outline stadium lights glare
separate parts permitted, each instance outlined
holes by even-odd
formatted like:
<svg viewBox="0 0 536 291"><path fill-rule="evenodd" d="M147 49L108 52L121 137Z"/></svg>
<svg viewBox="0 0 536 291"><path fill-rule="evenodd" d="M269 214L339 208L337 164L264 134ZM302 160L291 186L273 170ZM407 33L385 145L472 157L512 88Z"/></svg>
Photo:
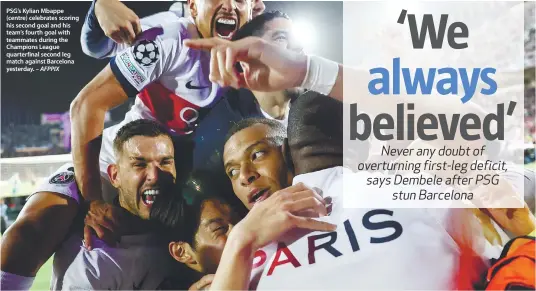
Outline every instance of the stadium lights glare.
<svg viewBox="0 0 536 291"><path fill-rule="evenodd" d="M298 21L293 21L293 32L295 36L305 49L310 51L313 47L315 43L315 36L314 31L315 31L314 27L311 23L303 21L304 20L296 20Z"/></svg>

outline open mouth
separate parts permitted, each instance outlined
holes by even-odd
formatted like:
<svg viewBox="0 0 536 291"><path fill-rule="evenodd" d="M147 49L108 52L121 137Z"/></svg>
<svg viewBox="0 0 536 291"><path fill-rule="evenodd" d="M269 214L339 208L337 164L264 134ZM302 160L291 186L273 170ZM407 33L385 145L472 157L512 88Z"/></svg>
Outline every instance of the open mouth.
<svg viewBox="0 0 536 291"><path fill-rule="evenodd" d="M231 39L233 34L237 29L238 25L238 21L236 19L228 17L220 17L222 18L217 18L215 22L215 31L218 37L226 39Z"/></svg>
<svg viewBox="0 0 536 291"><path fill-rule="evenodd" d="M250 198L250 204L255 204L264 200L268 198L270 193L269 194L269 189L263 189L265 190L260 190L254 193Z"/></svg>
<svg viewBox="0 0 536 291"><path fill-rule="evenodd" d="M150 190L146 190L141 194L142 201L146 206L150 206L155 202L156 198L159 194L159 190L157 189L148 189Z"/></svg>

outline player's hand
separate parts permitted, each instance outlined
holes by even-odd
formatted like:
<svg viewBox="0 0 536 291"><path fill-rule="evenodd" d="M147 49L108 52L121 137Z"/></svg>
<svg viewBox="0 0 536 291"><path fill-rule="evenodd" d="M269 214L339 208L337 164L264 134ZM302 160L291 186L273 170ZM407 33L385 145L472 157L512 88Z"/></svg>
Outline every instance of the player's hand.
<svg viewBox="0 0 536 291"><path fill-rule="evenodd" d="M95 13L99 23L105 34L107 36L117 43L122 43L133 44L137 36L141 31L140 21L137 15L125 5L118 0L97 0L95 6Z"/></svg>
<svg viewBox="0 0 536 291"><path fill-rule="evenodd" d="M523 195L520 195L510 183L502 177L498 177L498 185L480 185L471 190L474 194L473 203L484 213L492 219L504 230L510 232L516 236L521 236L526 235L534 231L536 220L534 216L527 205L523 200ZM476 173L483 175L486 174L492 175L497 173L493 171L477 171L471 176L475 177ZM503 205L514 206L518 206L518 208L502 208Z"/></svg>
<svg viewBox="0 0 536 291"><path fill-rule="evenodd" d="M90 250L92 249L92 235L93 233L107 244L113 246L118 242L122 232L120 226L125 224L128 215L125 210L102 201L90 201L88 209L84 222L84 243L86 248Z"/></svg>
<svg viewBox="0 0 536 291"><path fill-rule="evenodd" d="M288 231L297 228L315 231L335 231L336 225L329 223L313 219L313 218L327 215L330 202L331 199L324 199L314 191L300 183L274 193L267 199L255 204L244 219L235 226L232 231L239 235L254 250L262 247L277 239Z"/></svg>
<svg viewBox="0 0 536 291"><path fill-rule="evenodd" d="M525 203L523 208L492 208L480 209L495 221L502 229L511 233L515 236L523 236L528 234L535 230L535 224L536 220L534 216L528 207Z"/></svg>
<svg viewBox="0 0 536 291"><path fill-rule="evenodd" d="M197 283L192 284L188 290L192 291L197 290L209 290L212 282L214 278L214 274L204 275L199 281L195 282Z"/></svg>
<svg viewBox="0 0 536 291"><path fill-rule="evenodd" d="M211 81L219 84L224 87L231 86L235 88L247 88L251 90L267 92L279 91L300 86L305 78L307 70L307 56L279 46L270 43L258 37L249 37L233 42L218 38L186 40L184 44L189 47L194 49L211 50L210 73L209 77ZM235 66L239 62L242 68L243 72L239 72Z"/></svg>

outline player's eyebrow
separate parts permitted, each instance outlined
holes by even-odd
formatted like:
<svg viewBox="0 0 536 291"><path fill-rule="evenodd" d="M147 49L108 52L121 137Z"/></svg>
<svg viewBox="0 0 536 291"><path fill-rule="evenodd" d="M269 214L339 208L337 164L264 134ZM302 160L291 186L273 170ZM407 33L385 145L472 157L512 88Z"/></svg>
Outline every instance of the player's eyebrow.
<svg viewBox="0 0 536 291"><path fill-rule="evenodd" d="M240 157L242 157L243 153L249 152L252 148L260 144L266 143L267 141L266 139L262 139L250 145L244 150L241 152ZM227 169L231 165L236 163L234 159L232 159L228 161L224 164L224 169Z"/></svg>
<svg viewBox="0 0 536 291"><path fill-rule="evenodd" d="M223 223L223 218L219 217L215 217L217 218L213 218L208 220L204 219L202 222L203 227L204 226L208 226L212 224L213 223Z"/></svg>
<svg viewBox="0 0 536 291"><path fill-rule="evenodd" d="M145 158L141 157L132 156L128 158L130 159L128 160L141 161L145 161Z"/></svg>
<svg viewBox="0 0 536 291"><path fill-rule="evenodd" d="M163 162L172 160L175 158L172 156L165 156L161 158L162 163Z"/></svg>

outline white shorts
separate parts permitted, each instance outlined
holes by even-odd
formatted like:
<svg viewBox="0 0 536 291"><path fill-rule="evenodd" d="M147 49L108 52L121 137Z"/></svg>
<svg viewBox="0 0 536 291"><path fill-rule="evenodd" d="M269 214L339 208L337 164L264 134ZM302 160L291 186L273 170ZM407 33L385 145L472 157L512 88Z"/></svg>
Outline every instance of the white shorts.
<svg viewBox="0 0 536 291"><path fill-rule="evenodd" d="M99 163L101 174L104 177L109 180L107 172L107 167L111 164L115 162L115 157L113 147L113 142L120 128L126 124L132 121L140 119L146 119L156 121L156 119L149 110L137 96L134 104L131 108L126 114L124 120L120 122L120 123L105 129L102 136L102 144L99 159Z"/></svg>

